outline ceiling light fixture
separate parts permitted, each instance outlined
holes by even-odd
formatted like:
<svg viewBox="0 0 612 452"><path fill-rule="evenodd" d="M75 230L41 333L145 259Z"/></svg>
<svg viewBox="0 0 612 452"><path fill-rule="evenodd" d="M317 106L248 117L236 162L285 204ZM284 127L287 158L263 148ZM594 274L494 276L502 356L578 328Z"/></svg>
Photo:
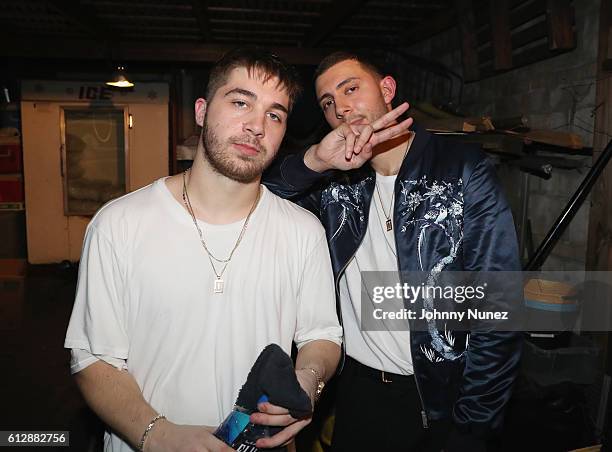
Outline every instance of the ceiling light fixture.
<svg viewBox="0 0 612 452"><path fill-rule="evenodd" d="M112 75L111 80L106 82L106 85L119 88L130 88L134 86L134 83L130 81L125 71L125 66L118 66Z"/></svg>

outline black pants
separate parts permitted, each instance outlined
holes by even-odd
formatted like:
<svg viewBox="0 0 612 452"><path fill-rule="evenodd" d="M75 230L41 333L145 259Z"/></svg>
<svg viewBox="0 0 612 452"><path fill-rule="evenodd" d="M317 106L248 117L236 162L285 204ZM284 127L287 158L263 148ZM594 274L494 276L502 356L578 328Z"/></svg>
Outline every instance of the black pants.
<svg viewBox="0 0 612 452"><path fill-rule="evenodd" d="M421 414L421 405L414 377L387 375L385 379L393 381L388 383L383 382L382 374L347 357L344 369L339 377L336 400L335 425L331 451L336 452L362 451L383 452L391 451L412 452L439 452L443 449L448 432L448 423L430 423L430 428L424 429Z"/></svg>

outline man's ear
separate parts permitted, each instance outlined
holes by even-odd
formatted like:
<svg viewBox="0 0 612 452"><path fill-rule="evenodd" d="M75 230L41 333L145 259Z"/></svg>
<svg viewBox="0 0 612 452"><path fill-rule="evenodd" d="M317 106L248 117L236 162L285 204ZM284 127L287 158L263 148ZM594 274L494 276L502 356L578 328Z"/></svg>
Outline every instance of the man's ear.
<svg viewBox="0 0 612 452"><path fill-rule="evenodd" d="M390 76L386 76L380 80L380 85L381 93L382 93L384 101L386 104L390 105L395 96L396 92L396 82L394 78Z"/></svg>
<svg viewBox="0 0 612 452"><path fill-rule="evenodd" d="M195 119L198 126L203 127L203 124L207 106L207 104L206 100L202 98L198 98L195 103Z"/></svg>

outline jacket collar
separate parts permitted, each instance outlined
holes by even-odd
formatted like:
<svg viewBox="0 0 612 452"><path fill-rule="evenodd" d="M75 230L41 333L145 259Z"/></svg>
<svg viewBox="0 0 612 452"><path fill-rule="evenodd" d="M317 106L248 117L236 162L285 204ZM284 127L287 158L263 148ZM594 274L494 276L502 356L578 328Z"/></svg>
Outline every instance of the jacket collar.
<svg viewBox="0 0 612 452"><path fill-rule="evenodd" d="M410 166L417 162L425 150L432 136L432 134L416 123L413 124L410 130L415 133L415 136L410 149L402 163L398 175L402 175L409 171Z"/></svg>

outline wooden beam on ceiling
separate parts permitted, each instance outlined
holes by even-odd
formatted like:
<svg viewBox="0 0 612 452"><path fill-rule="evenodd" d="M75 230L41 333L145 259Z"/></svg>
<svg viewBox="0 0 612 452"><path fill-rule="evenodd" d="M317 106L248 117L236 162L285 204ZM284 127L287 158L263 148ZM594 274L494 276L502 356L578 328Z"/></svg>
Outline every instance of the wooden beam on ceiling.
<svg viewBox="0 0 612 452"><path fill-rule="evenodd" d="M475 25L474 13L472 0L456 0L455 4L459 21L459 28L462 39L462 52L463 74L465 81L472 81L480 79L479 62Z"/></svg>
<svg viewBox="0 0 612 452"><path fill-rule="evenodd" d="M263 14L275 16L297 16L301 17L312 16L318 16L319 14L315 12L292 10L285 10L265 8L228 7L226 6L209 6L208 9L209 11L225 13L246 13Z"/></svg>
<svg viewBox="0 0 612 452"><path fill-rule="evenodd" d="M202 37L202 42L210 42L212 37L210 31L210 27L211 29L207 6L208 0L192 0L192 7L193 13L197 21Z"/></svg>
<svg viewBox="0 0 612 452"><path fill-rule="evenodd" d="M402 46L414 44L425 40L435 35L451 28L457 24L457 16L455 8L447 8L437 13L430 19L425 19L421 21L421 25L412 27L407 31L398 35L397 38L397 44Z"/></svg>
<svg viewBox="0 0 612 452"><path fill-rule="evenodd" d="M499 0L490 4L491 35L494 54L494 70L506 70L512 68L513 64L512 57L512 42L509 17L509 0Z"/></svg>
<svg viewBox="0 0 612 452"><path fill-rule="evenodd" d="M263 21L261 20L239 19L212 19L209 21L213 24L223 24L235 26L236 25L256 26L275 27L283 27L292 29L299 28L310 28L310 24L306 23L297 22L293 21L294 22L267 20Z"/></svg>
<svg viewBox="0 0 612 452"><path fill-rule="evenodd" d="M612 167L609 163L593 187L591 194L589 213L589 229L586 254L586 271L612 271L612 214L609 207L612 203ZM612 135L612 77L604 72L603 63L612 58L612 3L608 1L602 1L599 10L599 24L598 42L592 43L598 46L596 82L595 115L593 142L593 164L597 161ZM607 333L611 338L612 333Z"/></svg>
<svg viewBox="0 0 612 452"><path fill-rule="evenodd" d="M356 13L367 0L353 0L350 4L350 8L344 0L332 0L321 13L319 22L313 25L312 29L305 32L303 41L305 47L317 47L332 33L336 30L351 17L352 13Z"/></svg>
<svg viewBox="0 0 612 452"><path fill-rule="evenodd" d="M115 37L109 28L102 22L93 8L83 5L81 1L75 0L48 0L48 3L54 7L62 15L72 22L78 25L82 28L89 34L101 41L108 42L114 41Z"/></svg>
<svg viewBox="0 0 612 452"><path fill-rule="evenodd" d="M574 15L574 9L570 4L570 0L547 0L548 41L550 50L565 50L575 48L576 44L575 34L573 29Z"/></svg>
<svg viewBox="0 0 612 452"><path fill-rule="evenodd" d="M103 8L112 8L116 7L129 8L136 8L142 10L143 5L142 2L125 0L95 0L96 6ZM151 2L147 2L145 7L149 10L153 9L162 10L180 10L189 11L192 9L190 5L171 2L163 2L159 3Z"/></svg>
<svg viewBox="0 0 612 452"><path fill-rule="evenodd" d="M216 36L217 33L221 34L238 35L244 34L251 35L260 35L267 36L273 38L277 36L286 37L296 38L302 36L302 33L296 31L276 30L247 29L239 29L217 28L213 28L212 31Z"/></svg>
<svg viewBox="0 0 612 452"><path fill-rule="evenodd" d="M605 58L603 58L602 67L603 71L607 72L612 71L612 26L608 29L607 34L608 32L608 37L607 50Z"/></svg>
<svg viewBox="0 0 612 452"><path fill-rule="evenodd" d="M132 23L133 22L164 22L189 23L189 24L197 22L196 18L191 16L165 15L163 14L153 15L141 13L127 13L106 12L99 14L99 17L113 23L120 21Z"/></svg>
<svg viewBox="0 0 612 452"><path fill-rule="evenodd" d="M2 34L0 41L0 57L44 60L53 59L80 60L103 60L107 58L107 47L96 39L61 39L49 37L42 39L28 35L8 35ZM123 40L115 43L121 48L122 60L127 61L193 63L204 63L217 61L225 53L236 46L185 41L177 42L134 41ZM330 48L304 48L276 46L268 46L269 49L292 64L316 65L326 55L330 52Z"/></svg>
<svg viewBox="0 0 612 452"><path fill-rule="evenodd" d="M415 9L441 9L447 6L444 2L424 1L414 2L416 1L409 1L403 0L399 2L387 1L389 0L381 1L377 1L375 0L370 2L370 6L375 7L386 8L395 7Z"/></svg>

